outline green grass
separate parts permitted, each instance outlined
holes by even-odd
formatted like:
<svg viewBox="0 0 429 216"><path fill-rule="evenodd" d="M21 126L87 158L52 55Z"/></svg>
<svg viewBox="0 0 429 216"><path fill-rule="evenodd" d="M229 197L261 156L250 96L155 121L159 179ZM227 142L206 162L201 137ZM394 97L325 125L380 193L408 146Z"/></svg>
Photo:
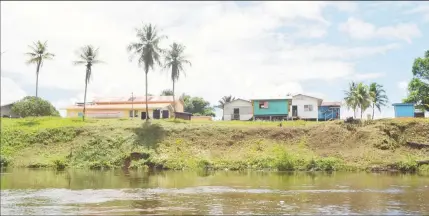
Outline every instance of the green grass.
<svg viewBox="0 0 429 216"><path fill-rule="evenodd" d="M0 162L3 166L26 167L51 167L59 169L70 167L100 169L121 167L131 152L145 153L150 156L131 163L131 168L163 167L169 169L223 169L236 170L249 169L330 171L335 170L349 170L366 169L374 167L391 167L404 171L427 171L427 166L416 166L416 160L427 159L428 150L411 149L405 146L405 141L428 142L429 132L429 121L425 119L400 119L369 121L362 124L352 125L341 122L307 122L303 121L283 122L283 127L278 126L279 122L201 121L166 120L152 120L150 125L145 125L140 119L110 119L104 120L88 119L84 122L80 119L51 118L1 119L1 155Z"/></svg>

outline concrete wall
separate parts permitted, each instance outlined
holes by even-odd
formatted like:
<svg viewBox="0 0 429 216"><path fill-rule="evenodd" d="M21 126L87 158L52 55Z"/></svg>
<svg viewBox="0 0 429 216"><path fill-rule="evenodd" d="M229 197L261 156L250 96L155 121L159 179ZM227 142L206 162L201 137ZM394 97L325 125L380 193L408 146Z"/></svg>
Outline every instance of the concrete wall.
<svg viewBox="0 0 429 216"><path fill-rule="evenodd" d="M11 111L12 105L14 104L7 104L9 105L1 106L0 112L1 116L0 114L1 117L5 116L14 117L20 117L12 112Z"/></svg>
<svg viewBox="0 0 429 216"><path fill-rule="evenodd" d="M191 119L191 121L212 121L212 116L192 116Z"/></svg>
<svg viewBox="0 0 429 216"><path fill-rule="evenodd" d="M405 105L395 105L394 108L395 117L414 117L414 114L415 110L414 105L407 105L403 104Z"/></svg>
<svg viewBox="0 0 429 216"><path fill-rule="evenodd" d="M289 104L287 100L286 99L284 100L261 100L261 103L263 101L267 101L268 103L268 108L259 108L259 103L260 101L258 100L253 101L253 106L254 104L253 111L254 115L263 115L267 116L272 115L287 115L288 113L289 108Z"/></svg>
<svg viewBox="0 0 429 216"><path fill-rule="evenodd" d="M317 99L310 97L309 97L302 95L298 95L292 98L292 106L297 106L297 112L298 110L297 116L304 119L317 119L319 114L318 112L318 108L319 104ZM304 105L311 105L313 106L313 110L311 111L305 111Z"/></svg>
<svg viewBox="0 0 429 216"><path fill-rule="evenodd" d="M131 118L129 114L130 110L88 110L86 111L87 117L100 118ZM84 111L80 110L67 110L67 117L80 117ZM140 119L141 117L141 112L145 112L145 109L141 110L136 110L136 116L133 118L137 118ZM106 115L98 114L96 113L101 113L104 112L113 112L117 114L110 114ZM153 119L153 110L149 109L149 118ZM172 112L170 109L169 111L169 115L171 118L172 114ZM162 110L161 112L161 118L162 116Z"/></svg>
<svg viewBox="0 0 429 216"><path fill-rule="evenodd" d="M245 121L250 120L253 116L253 110L252 103L249 101L240 100L236 100L232 102L226 104L223 111L224 119L226 121L227 121L231 120L232 116L234 113L234 109L239 109L239 113L240 119L238 120L242 120Z"/></svg>

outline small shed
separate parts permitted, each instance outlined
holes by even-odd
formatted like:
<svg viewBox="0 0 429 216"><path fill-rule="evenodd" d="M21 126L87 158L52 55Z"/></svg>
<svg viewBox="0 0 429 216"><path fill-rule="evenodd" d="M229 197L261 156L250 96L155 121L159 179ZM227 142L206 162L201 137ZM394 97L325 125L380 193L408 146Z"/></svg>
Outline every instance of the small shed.
<svg viewBox="0 0 429 216"><path fill-rule="evenodd" d="M252 119L253 115L253 110L252 103L249 101L241 99L237 99L232 101L225 104L224 103L223 114L223 120L227 121L234 120L238 120L247 121Z"/></svg>
<svg viewBox="0 0 429 216"><path fill-rule="evenodd" d="M391 105L394 107L395 118L402 117L415 117L415 108L413 103L396 103Z"/></svg>
<svg viewBox="0 0 429 216"><path fill-rule="evenodd" d="M185 120L191 120L191 119L193 115L192 113L184 112L174 112L176 118L177 118Z"/></svg>

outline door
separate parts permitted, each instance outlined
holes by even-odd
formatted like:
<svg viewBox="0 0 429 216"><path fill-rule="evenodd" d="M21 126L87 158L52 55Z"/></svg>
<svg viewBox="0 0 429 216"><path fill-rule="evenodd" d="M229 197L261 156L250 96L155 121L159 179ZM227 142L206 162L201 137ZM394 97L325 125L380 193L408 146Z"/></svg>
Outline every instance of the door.
<svg viewBox="0 0 429 216"><path fill-rule="evenodd" d="M232 119L235 120L239 120L240 119L239 112L239 108L234 108L233 110L233 114Z"/></svg>
<svg viewBox="0 0 429 216"><path fill-rule="evenodd" d="M293 105L292 108L292 115L293 117L297 117L298 115L298 110L296 105Z"/></svg>
<svg viewBox="0 0 429 216"><path fill-rule="evenodd" d="M162 118L164 119L169 118L169 111L167 110L163 110L162 113Z"/></svg>
<svg viewBox="0 0 429 216"><path fill-rule="evenodd" d="M160 112L162 111L158 110L154 110L153 113L153 118L156 119L160 119Z"/></svg>
<svg viewBox="0 0 429 216"><path fill-rule="evenodd" d="M141 119L144 120L146 119L146 112L141 112Z"/></svg>

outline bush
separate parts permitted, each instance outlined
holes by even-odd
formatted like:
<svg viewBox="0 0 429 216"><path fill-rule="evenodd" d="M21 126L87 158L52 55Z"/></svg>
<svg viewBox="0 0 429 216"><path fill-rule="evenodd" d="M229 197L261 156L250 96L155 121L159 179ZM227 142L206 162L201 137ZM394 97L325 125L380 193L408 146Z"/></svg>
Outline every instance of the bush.
<svg viewBox="0 0 429 216"><path fill-rule="evenodd" d="M17 115L21 117L38 116L59 116L59 113L55 108L49 101L41 99L40 97L31 96L27 96L22 99L14 104L12 107L11 111Z"/></svg>

